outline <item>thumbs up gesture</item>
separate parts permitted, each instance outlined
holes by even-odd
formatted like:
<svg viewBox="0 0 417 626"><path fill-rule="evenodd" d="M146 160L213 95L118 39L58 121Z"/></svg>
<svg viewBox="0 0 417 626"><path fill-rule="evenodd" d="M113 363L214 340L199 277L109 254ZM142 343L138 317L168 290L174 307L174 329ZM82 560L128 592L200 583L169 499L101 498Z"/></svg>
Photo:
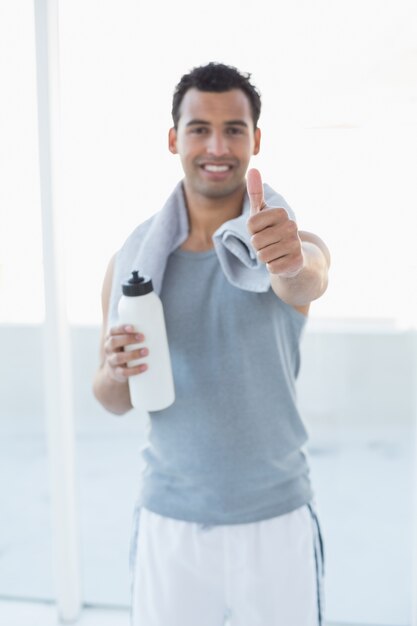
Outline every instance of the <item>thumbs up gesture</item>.
<svg viewBox="0 0 417 626"><path fill-rule="evenodd" d="M251 235L251 243L257 254L259 260L265 263L268 270L271 274L276 274L284 278L292 278L298 275L304 266L304 259L301 241L296 223L288 217L287 211L283 208L268 207L265 203L261 176L258 170L252 169L247 172L247 189L250 201L250 216L247 223L248 230Z"/></svg>

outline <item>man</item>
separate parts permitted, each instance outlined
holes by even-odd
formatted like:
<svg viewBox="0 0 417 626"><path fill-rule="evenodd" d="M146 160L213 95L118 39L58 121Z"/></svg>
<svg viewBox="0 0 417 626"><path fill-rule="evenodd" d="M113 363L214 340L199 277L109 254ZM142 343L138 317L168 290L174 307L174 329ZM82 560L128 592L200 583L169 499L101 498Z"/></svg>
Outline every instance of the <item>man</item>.
<svg viewBox="0 0 417 626"><path fill-rule="evenodd" d="M176 390L174 405L150 415L151 429L143 455L146 463L133 540L133 571L132 624L143 626L221 626L227 619L232 626L317 626L322 624L322 548L304 446L307 436L296 406L294 385L299 366L299 342L311 301L325 293L330 258L326 245L315 235L299 230L284 199L262 182L258 170L247 170L251 157L259 152L261 135L258 125L261 98L247 76L224 64L210 63L183 76L175 91L172 110L174 125L169 132L169 150L181 158L185 177L161 212L137 228L108 266L103 288L102 361L94 382L94 394L107 410L121 415L131 409L127 377L146 374L147 341L139 329L118 325L116 310L121 281L126 279L140 256L146 265L148 255L156 254L155 271L163 267L160 292L164 308ZM231 230L234 234L233 254L224 251ZM168 236L167 250L152 252ZM136 342L141 347L127 354L123 348ZM142 364L129 368L131 359L140 359ZM175 236L185 218L186 230ZM238 235L243 219L245 233Z"/></svg>

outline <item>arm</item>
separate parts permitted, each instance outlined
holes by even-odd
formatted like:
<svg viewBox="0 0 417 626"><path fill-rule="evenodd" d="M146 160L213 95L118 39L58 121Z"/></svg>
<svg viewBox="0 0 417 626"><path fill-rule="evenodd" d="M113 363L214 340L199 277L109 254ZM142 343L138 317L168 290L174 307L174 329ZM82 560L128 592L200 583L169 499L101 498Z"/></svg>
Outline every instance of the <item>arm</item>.
<svg viewBox="0 0 417 626"><path fill-rule="evenodd" d="M102 300L103 320L100 344L100 364L93 382L93 392L96 398L104 408L113 413L121 415L133 408L130 399L128 384L128 377L143 372L148 366L144 363L135 367L128 367L128 361L140 358L148 354L148 350L143 348L126 353L123 348L129 344L144 342L144 336L135 332L131 327L125 326L113 327L107 331L107 322L115 257L113 257L108 266L103 283L102 294Z"/></svg>
<svg viewBox="0 0 417 626"><path fill-rule="evenodd" d="M302 261L301 269L293 277L283 274L270 272L271 286L276 295L285 302L297 308L299 311L307 314L310 302L321 297L326 290L328 283L328 272L330 265L330 254L326 245L317 235L304 231L298 231L299 244Z"/></svg>

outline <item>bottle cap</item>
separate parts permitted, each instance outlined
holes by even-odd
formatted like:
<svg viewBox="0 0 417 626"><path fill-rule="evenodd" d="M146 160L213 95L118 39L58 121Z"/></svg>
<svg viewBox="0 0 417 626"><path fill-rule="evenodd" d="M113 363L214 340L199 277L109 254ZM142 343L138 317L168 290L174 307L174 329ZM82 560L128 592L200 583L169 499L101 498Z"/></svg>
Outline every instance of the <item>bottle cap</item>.
<svg viewBox="0 0 417 626"><path fill-rule="evenodd" d="M145 295L153 291L152 280L147 276L140 276L138 271L134 270L136 271L132 271L132 275L126 282L122 284L122 291L125 296L133 297Z"/></svg>

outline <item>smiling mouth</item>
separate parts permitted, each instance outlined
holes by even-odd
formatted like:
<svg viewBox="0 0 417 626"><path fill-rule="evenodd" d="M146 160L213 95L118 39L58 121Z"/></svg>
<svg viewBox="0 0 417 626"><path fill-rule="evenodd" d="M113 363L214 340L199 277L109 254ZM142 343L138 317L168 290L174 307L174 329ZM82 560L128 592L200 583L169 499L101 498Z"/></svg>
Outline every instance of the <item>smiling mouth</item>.
<svg viewBox="0 0 417 626"><path fill-rule="evenodd" d="M200 167L205 171L213 173L224 173L232 169L232 165L225 164L219 165L221 164L204 164L200 166Z"/></svg>

